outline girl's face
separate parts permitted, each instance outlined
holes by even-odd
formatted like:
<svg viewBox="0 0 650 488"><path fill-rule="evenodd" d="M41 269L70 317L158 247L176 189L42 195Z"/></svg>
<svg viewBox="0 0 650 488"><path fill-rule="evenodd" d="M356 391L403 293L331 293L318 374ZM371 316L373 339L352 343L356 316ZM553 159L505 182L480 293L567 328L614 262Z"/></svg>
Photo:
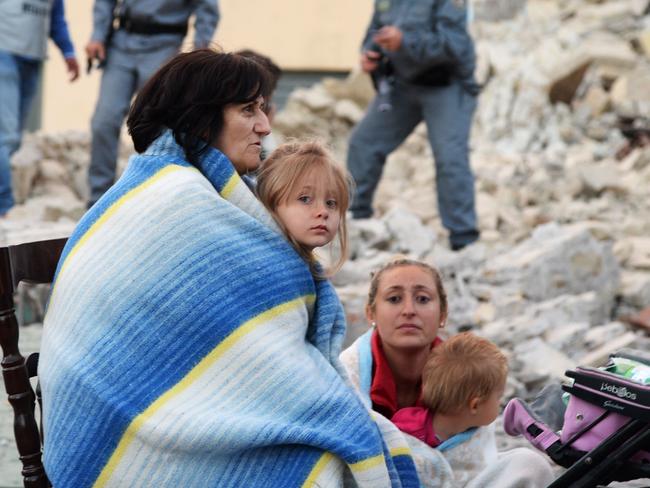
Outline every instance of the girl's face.
<svg viewBox="0 0 650 488"><path fill-rule="evenodd" d="M375 323L384 348L396 350L411 349L418 349L429 347L436 337L440 324L445 318L441 316L440 300L434 278L427 270L415 265L404 265L387 270L380 276L374 308L366 307L366 313L368 320Z"/></svg>
<svg viewBox="0 0 650 488"><path fill-rule="evenodd" d="M244 174L257 168L261 162L260 158L262 138L270 133L270 127L268 119L263 110L264 106L264 100L262 96L257 99L248 103L226 105L223 113L224 123L220 134L214 146L227 156L239 174Z"/></svg>
<svg viewBox="0 0 650 488"><path fill-rule="evenodd" d="M288 199L277 206L276 213L286 228L288 233L299 243L310 250L326 245L333 240L338 231L341 217L340 201L334 191L328 187L327 183L317 172L313 172L299 182L295 190L289 195Z"/></svg>

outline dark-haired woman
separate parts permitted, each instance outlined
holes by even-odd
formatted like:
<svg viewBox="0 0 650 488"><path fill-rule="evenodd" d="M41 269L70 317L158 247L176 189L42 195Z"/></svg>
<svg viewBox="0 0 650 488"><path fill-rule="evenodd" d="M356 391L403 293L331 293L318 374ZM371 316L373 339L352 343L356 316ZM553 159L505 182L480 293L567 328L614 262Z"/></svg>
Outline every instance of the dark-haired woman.
<svg viewBox="0 0 650 488"><path fill-rule="evenodd" d="M420 486L414 464L400 435L384 441L379 428L341 376L343 369L338 359L344 331L342 308L329 282L314 279L307 264L296 252L241 178L260 163L260 140L270 129L263 110L270 76L258 62L238 55L201 50L177 56L155 74L135 99L127 123L137 151L121 179L83 217L63 252L45 322L40 371L44 401L45 467L53 486L257 487L330 486L394 487Z"/></svg>

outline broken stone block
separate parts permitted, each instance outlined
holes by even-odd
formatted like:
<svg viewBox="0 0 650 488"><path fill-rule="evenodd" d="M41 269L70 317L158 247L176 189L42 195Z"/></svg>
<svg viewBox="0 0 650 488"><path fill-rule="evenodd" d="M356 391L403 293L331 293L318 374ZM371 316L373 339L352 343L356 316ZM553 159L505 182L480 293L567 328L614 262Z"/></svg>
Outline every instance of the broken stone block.
<svg viewBox="0 0 650 488"><path fill-rule="evenodd" d="M623 301L635 307L642 308L650 306L650 272L630 271L624 270L621 275L621 288L620 293Z"/></svg>
<svg viewBox="0 0 650 488"><path fill-rule="evenodd" d="M418 217L406 209L395 205L383 218L387 228L392 238L391 251L398 253L402 253L411 254L418 257L422 257L432 250L436 242L436 236L434 230L425 226Z"/></svg>
<svg viewBox="0 0 650 488"><path fill-rule="evenodd" d="M565 370L574 368L574 361L567 356L550 345L540 338L537 337L523 343L516 345L514 349L514 354L522 364L522 373L526 373L545 374L557 380L562 380L565 376Z"/></svg>
<svg viewBox="0 0 650 488"><path fill-rule="evenodd" d="M389 246L388 230L384 221L380 219L370 218L366 219L349 219L348 226L348 234L351 259L355 259L359 256L367 256L369 249L383 250L387 250Z"/></svg>
<svg viewBox="0 0 650 488"><path fill-rule="evenodd" d="M490 22L496 22L511 19L518 15L523 10L526 5L526 0L478 0L473 3L474 15L475 19Z"/></svg>
<svg viewBox="0 0 650 488"><path fill-rule="evenodd" d="M487 84L492 73L492 68L490 60L490 52L487 45L485 43L477 42L475 46L476 48L476 61L475 78L477 83L481 86Z"/></svg>
<svg viewBox="0 0 650 488"><path fill-rule="evenodd" d="M544 320L549 324L544 330L570 323L587 322L591 325L601 323L608 318L612 304L611 302L603 302L596 292L591 291L577 295L563 295L535 305L530 308L528 315L534 320Z"/></svg>
<svg viewBox="0 0 650 488"><path fill-rule="evenodd" d="M584 322L566 323L554 328L547 329L544 338L549 345L564 353L569 357L573 357L576 351L581 351L583 340L585 334L590 328L590 323Z"/></svg>
<svg viewBox="0 0 650 488"><path fill-rule="evenodd" d="M24 202L31 194L38 172L38 165L43 156L42 152L32 137L26 137L22 145L13 155L11 159L12 183L12 187L15 201L19 204Z"/></svg>
<svg viewBox="0 0 650 488"><path fill-rule="evenodd" d="M578 360L578 364L582 366L591 366L596 367L605 364L610 355L623 348L632 347L638 342L638 336L633 332L627 332L621 336L616 337L602 345L601 347L587 353Z"/></svg>
<svg viewBox="0 0 650 488"><path fill-rule="evenodd" d="M641 50L646 57L650 59L650 30L646 30L638 34L636 40Z"/></svg>
<svg viewBox="0 0 650 488"><path fill-rule="evenodd" d="M47 181L63 185L67 185L68 181L68 174L65 167L57 161L50 159L44 159L39 162L38 167L40 180Z"/></svg>
<svg viewBox="0 0 650 488"><path fill-rule="evenodd" d="M322 80L324 89L335 99L348 99L354 102L360 107L365 108L375 96L375 91L370 76L359 69L353 69L345 80L328 77Z"/></svg>
<svg viewBox="0 0 650 488"><path fill-rule="evenodd" d="M358 123L362 119L364 115L364 111L355 103L349 100L339 100L334 107L334 115L340 119L344 120L348 122L352 125Z"/></svg>
<svg viewBox="0 0 650 488"><path fill-rule="evenodd" d="M489 303L479 303L475 310L472 322L480 325L494 321L496 317L496 308L493 304Z"/></svg>
<svg viewBox="0 0 650 488"><path fill-rule="evenodd" d="M293 91L291 96L294 101L301 103L311 110L318 112L322 112L330 110L334 105L335 101L322 86L317 84L309 88L299 88Z"/></svg>
<svg viewBox="0 0 650 488"><path fill-rule="evenodd" d="M617 0L619 1L609 1L590 5L582 6L576 11L579 18L587 20L595 20L600 21L602 26L610 25L617 21L628 17L634 15L634 7L633 2Z"/></svg>
<svg viewBox="0 0 650 488"><path fill-rule="evenodd" d="M613 322L609 322L605 324L591 327L585 334L583 338L583 350L587 351L596 349L617 337L624 335L628 331L624 324L618 321Z"/></svg>
<svg viewBox="0 0 650 488"><path fill-rule="evenodd" d="M632 245L632 250L631 254L627 260L627 265L631 268L642 270L650 270L650 237L633 237L628 240Z"/></svg>
<svg viewBox="0 0 650 488"><path fill-rule="evenodd" d="M621 317L621 320L635 327L642 329L646 331L650 331L650 307L647 307L639 312L634 314Z"/></svg>
<svg viewBox="0 0 650 488"><path fill-rule="evenodd" d="M617 79L611 88L610 95L613 107L620 116L634 118L645 118L650 111L650 68L646 67L640 67L628 74Z"/></svg>
<svg viewBox="0 0 650 488"><path fill-rule="evenodd" d="M596 291L604 297L611 297L618 287L619 273L618 265L611 250L607 244L597 242L590 233L584 229L565 227L552 223L538 227L531 238L487 263L483 271L483 278L494 285L502 283L516 283L523 296L535 301L539 301L566 294L577 294L589 291Z"/></svg>
<svg viewBox="0 0 650 488"><path fill-rule="evenodd" d="M535 337L545 336L553 331L564 328L568 324L585 322L591 324L600 323L608 317L612 302L602 303L594 291L579 295L565 295L537 304L532 304L520 299L519 314L511 315L507 313L497 314L499 319L483 326L482 331L486 336L498 344L510 346L523 342ZM502 311L497 305L497 312ZM497 299L492 301L498 303Z"/></svg>
<svg viewBox="0 0 650 488"><path fill-rule="evenodd" d="M346 261L341 268L331 279L335 286L343 286L355 284L365 284L366 288L363 295L367 294L367 289L369 285L372 273L379 269L385 264L390 261L394 254L383 251L366 251L362 259Z"/></svg>
<svg viewBox="0 0 650 488"><path fill-rule="evenodd" d="M477 193L476 200L476 210L478 215L478 219L481 229L492 230L497 229L499 221L499 205L494 197L486 193Z"/></svg>
<svg viewBox="0 0 650 488"><path fill-rule="evenodd" d="M582 194L589 195L595 196L606 190L621 192L625 192L626 190L621 181L621 176L616 164L610 161L604 161L596 163L581 165L577 170L583 184Z"/></svg>
<svg viewBox="0 0 650 488"><path fill-rule="evenodd" d="M609 107L610 103L609 94L599 86L591 86L582 100L581 103L588 107L591 116L598 116L605 112Z"/></svg>

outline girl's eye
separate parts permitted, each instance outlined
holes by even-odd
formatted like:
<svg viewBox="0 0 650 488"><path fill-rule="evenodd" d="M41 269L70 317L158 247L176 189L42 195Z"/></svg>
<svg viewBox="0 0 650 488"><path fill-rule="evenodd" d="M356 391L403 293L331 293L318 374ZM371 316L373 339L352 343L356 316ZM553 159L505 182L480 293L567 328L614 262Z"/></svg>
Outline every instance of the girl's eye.
<svg viewBox="0 0 650 488"><path fill-rule="evenodd" d="M396 304L400 302L401 298L400 296L390 296L385 300L388 302L394 304Z"/></svg>
<svg viewBox="0 0 650 488"><path fill-rule="evenodd" d="M428 296L424 295L419 295L421 296L417 296L416 299L417 303L422 304L426 304L430 302L431 300L432 299Z"/></svg>
<svg viewBox="0 0 650 488"><path fill-rule="evenodd" d="M326 203L327 207L333 209L337 208L337 201L332 199L330 199L326 201Z"/></svg>
<svg viewBox="0 0 650 488"><path fill-rule="evenodd" d="M255 113L255 106L251 104L245 106L244 109L245 112L251 114Z"/></svg>
<svg viewBox="0 0 650 488"><path fill-rule="evenodd" d="M308 195L303 195L298 197L298 200L303 203L308 203L312 200L311 199Z"/></svg>

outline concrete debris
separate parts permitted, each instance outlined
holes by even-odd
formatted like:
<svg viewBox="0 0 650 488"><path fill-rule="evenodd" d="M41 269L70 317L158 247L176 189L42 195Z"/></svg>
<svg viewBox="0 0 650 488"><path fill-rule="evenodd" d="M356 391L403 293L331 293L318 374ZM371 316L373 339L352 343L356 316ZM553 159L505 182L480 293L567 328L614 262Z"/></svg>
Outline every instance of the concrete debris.
<svg viewBox="0 0 650 488"><path fill-rule="evenodd" d="M472 164L475 174L481 241L459 252L451 252L437 210L433 159L423 123L388 159L374 200L375 218L349 221L350 259L333 279L345 307L348 320L348 343L367 328L364 309L370 273L398 253L429 262L441 270L449 297L448 332L470 329L497 342L512 357L508 392L532 398L540 387L561 377L565 369L586 362L596 364L618 347L649 348L648 330L617 321L619 317L633 316L650 304L650 80L650 24L647 17L648 0L541 0L492 2L484 0L474 3L476 15L471 27L477 45L479 76L483 88L472 131ZM0 238L6 243L68 234L85 208L89 139L87 132L28 135L12 162L17 207L0 224ZM346 80L326 79L310 88L295 90L273 124L279 142L288 137L319 137L329 144L339 161L345 161L348 136L374 95L369 76L355 71ZM133 148L124 141L118 167L123 169Z"/></svg>

